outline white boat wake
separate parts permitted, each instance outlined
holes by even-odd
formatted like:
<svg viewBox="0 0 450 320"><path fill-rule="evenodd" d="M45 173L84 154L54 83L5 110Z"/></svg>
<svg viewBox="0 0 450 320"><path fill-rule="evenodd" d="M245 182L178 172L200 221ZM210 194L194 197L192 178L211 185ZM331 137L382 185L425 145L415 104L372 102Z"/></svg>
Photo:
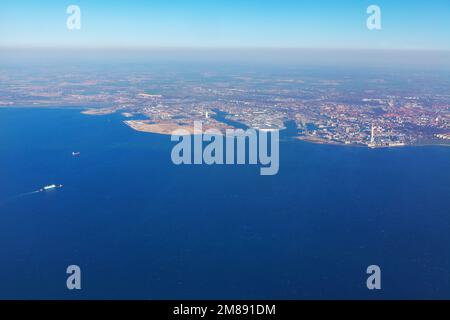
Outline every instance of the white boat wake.
<svg viewBox="0 0 450 320"><path fill-rule="evenodd" d="M39 190L34 191L20 194L16 197L20 197L34 194L42 192L40 188Z"/></svg>
<svg viewBox="0 0 450 320"><path fill-rule="evenodd" d="M0 201L0 205L3 205L7 203L18 199L23 197L28 196L35 194L52 191L52 190L60 188L64 187L63 186L62 184L58 185L53 185L48 185L43 187L43 188L33 191L20 194L16 195L3 199Z"/></svg>

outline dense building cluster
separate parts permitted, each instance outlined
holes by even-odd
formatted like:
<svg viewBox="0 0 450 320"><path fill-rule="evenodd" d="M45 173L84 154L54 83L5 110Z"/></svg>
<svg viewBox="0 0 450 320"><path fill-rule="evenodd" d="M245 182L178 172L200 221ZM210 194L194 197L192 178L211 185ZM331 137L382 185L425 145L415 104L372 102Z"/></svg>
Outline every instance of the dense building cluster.
<svg viewBox="0 0 450 320"><path fill-rule="evenodd" d="M381 72L374 78L367 79L358 74L304 74L301 70L277 73L248 71L238 74L222 71L211 72L175 71L160 73L144 69L126 73L117 71L112 73L86 69L63 73L47 73L46 77L32 76L41 73L24 70L12 72L4 71L0 76L0 106L44 106L98 108L99 113L119 112L130 118L134 118L156 122L201 120L207 123L219 111L226 113L228 120L253 128L266 129L284 129L287 122L294 122L299 138L315 142L380 147L420 144L448 144L450 133L450 93L442 89L450 87L448 77L429 79L428 74L401 75L397 76L385 75Z"/></svg>

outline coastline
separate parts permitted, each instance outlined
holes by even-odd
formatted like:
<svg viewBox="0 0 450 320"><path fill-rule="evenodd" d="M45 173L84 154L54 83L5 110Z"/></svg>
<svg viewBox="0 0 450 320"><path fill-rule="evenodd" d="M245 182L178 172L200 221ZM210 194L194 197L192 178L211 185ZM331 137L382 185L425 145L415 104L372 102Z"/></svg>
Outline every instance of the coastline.
<svg viewBox="0 0 450 320"><path fill-rule="evenodd" d="M176 130L181 129L186 130L192 134L193 134L193 124L182 124L174 122L160 123L151 123L150 119L146 120L126 120L122 122L132 129L139 132L150 133L164 135L171 135ZM377 149L393 149L415 147L450 147L450 143L421 143L398 146L379 146L371 148L366 145L352 144L348 144L325 140L315 137L298 135L300 136L291 136L292 140L296 140L308 143L323 145L327 145L343 147ZM99 108L82 106L64 106L42 105L37 106L21 105L0 105L0 110L11 109L37 109L60 110L75 110L80 111L81 114L89 116L105 116L117 113L117 110L110 107L97 107ZM206 130L214 128L221 130L235 128L226 124L216 121L217 126L203 125L203 129ZM126 118L130 117L131 113L125 112L121 113L121 115Z"/></svg>

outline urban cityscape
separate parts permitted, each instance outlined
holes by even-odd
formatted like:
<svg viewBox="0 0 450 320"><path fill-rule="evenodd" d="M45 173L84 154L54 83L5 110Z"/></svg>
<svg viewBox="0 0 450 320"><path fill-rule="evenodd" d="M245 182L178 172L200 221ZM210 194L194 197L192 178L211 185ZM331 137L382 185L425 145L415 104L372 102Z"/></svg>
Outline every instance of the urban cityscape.
<svg viewBox="0 0 450 320"><path fill-rule="evenodd" d="M441 86L450 87L449 78L432 79L426 74L387 76L380 72L373 78L351 78L347 75L332 78L325 72L322 79L320 74L306 75L300 70L274 76L263 72L248 71L241 74L193 71L187 74L172 72L164 77L151 71L140 71L130 74L113 71L114 77L109 77L101 71L90 72L86 70L77 73L53 74L40 78L14 71L1 73L0 106L65 107L83 108L83 114L96 115L119 113L123 115L125 124L139 131L167 134L180 127L191 128L193 121L202 120L206 127L223 129L231 126L214 118L216 111L226 113L226 119L245 127L259 129L285 129L288 121L295 124L298 139L316 143L378 147L394 147L410 145L450 145L450 93L442 90Z"/></svg>

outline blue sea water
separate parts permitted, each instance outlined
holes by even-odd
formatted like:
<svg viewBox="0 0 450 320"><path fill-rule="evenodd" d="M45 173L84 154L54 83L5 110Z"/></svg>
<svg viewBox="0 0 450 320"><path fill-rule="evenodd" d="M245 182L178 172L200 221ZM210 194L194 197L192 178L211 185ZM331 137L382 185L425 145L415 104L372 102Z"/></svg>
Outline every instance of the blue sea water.
<svg viewBox="0 0 450 320"><path fill-rule="evenodd" d="M124 125L120 115L87 116L74 109L0 109L0 298L51 299L131 298L148 299L312 299L450 298L450 149L443 147L415 147L373 150L361 148L318 145L284 139L280 146L281 158L279 175L271 177L260 176L258 166L174 166L170 158L172 143L170 137L136 132ZM82 291L66 290L66 267L72 264L80 265L82 272ZM382 268L382 291L369 291L366 287L366 268L374 263ZM26 194L50 183L63 184L63 188L51 192ZM80 157L72 157L72 151L81 151Z"/></svg>

